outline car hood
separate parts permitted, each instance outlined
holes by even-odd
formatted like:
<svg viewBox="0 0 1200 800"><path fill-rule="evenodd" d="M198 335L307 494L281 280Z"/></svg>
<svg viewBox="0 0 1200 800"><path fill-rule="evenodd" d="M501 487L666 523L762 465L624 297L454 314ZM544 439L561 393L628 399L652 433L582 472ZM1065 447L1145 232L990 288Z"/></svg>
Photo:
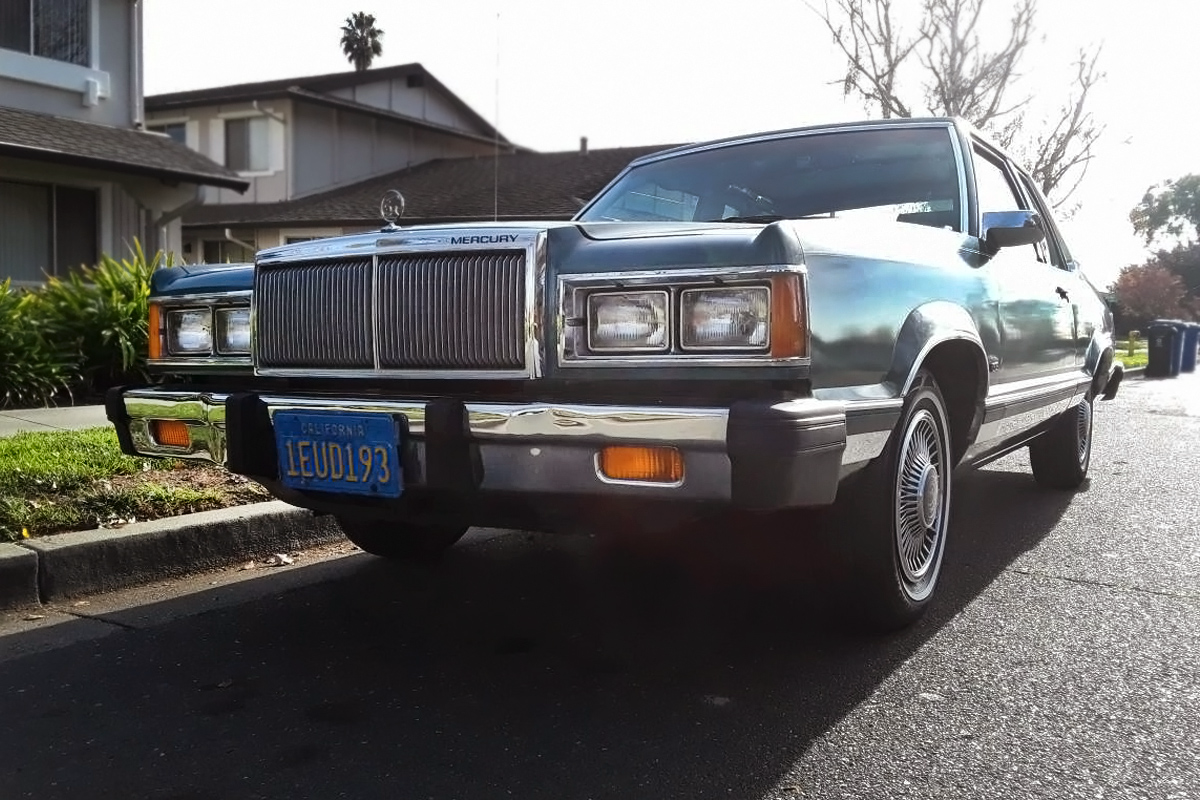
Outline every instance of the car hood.
<svg viewBox="0 0 1200 800"><path fill-rule="evenodd" d="M253 289L253 263L226 263L224 264L201 264L161 267L153 273L151 285L152 293L157 296L182 295L205 293L220 293Z"/></svg>
<svg viewBox="0 0 1200 800"><path fill-rule="evenodd" d="M660 269L801 263L803 256L795 228L790 225L759 225L735 223L655 223L633 222L586 222L547 230L551 268L561 273L606 272L645 269Z"/></svg>

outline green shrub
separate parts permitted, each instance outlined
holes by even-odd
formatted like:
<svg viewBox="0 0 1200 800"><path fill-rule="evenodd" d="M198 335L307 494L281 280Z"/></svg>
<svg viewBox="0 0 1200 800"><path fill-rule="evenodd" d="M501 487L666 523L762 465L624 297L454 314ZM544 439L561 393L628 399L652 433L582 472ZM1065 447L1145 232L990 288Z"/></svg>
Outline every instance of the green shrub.
<svg viewBox="0 0 1200 800"><path fill-rule="evenodd" d="M48 337L78 354L79 391L95 396L110 386L127 381L144 379L148 332L147 323L151 275L161 266L173 266L173 257L159 252L148 262L140 243L135 240L130 257L119 261L105 254L95 267L82 267L63 278L51 278L38 292L38 303Z"/></svg>
<svg viewBox="0 0 1200 800"><path fill-rule="evenodd" d="M70 385L76 381L78 360L71 347L65 347L46 337L39 295L32 292L13 290L9 279L0 283L0 408L42 406L51 403L55 396L69 390Z"/></svg>

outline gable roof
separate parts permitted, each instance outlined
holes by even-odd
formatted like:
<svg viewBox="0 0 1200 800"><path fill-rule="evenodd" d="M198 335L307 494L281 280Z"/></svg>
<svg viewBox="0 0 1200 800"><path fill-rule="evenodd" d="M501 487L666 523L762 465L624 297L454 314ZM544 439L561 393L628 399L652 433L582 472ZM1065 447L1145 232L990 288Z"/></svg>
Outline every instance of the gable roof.
<svg viewBox="0 0 1200 800"><path fill-rule="evenodd" d="M130 174L144 175L167 180L231 188L244 193L250 183L227 168L163 135L131 129L114 127L0 106L0 155L60 164L68 164Z"/></svg>
<svg viewBox="0 0 1200 800"><path fill-rule="evenodd" d="M340 89L398 78L418 77L424 85L436 89L485 133L483 138L490 142L495 138L502 144L513 145L495 127L443 84L418 62L388 67L271 80L147 96L144 100L145 111L160 111L206 105L299 96L303 99L313 100L315 95L334 101L351 104L368 113L382 112L392 117L426 126L435 124L417 118L335 97L327 93Z"/></svg>
<svg viewBox="0 0 1200 800"><path fill-rule="evenodd" d="M644 146L590 150L441 159L299 199L274 203L211 204L194 208L182 218L187 227L255 227L325 225L373 225L381 222L379 203L387 189L398 189L406 198L406 212L402 222L445 222L492 219L494 211L499 219L569 219L633 159L669 146Z"/></svg>

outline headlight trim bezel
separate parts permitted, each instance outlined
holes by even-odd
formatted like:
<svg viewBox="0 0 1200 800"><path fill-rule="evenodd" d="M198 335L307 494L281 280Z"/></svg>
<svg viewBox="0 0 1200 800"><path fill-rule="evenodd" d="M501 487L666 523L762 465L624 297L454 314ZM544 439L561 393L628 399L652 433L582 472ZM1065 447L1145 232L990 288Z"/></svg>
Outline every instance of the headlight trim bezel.
<svg viewBox="0 0 1200 800"><path fill-rule="evenodd" d="M157 358L147 358L147 367L154 372L170 372L175 369L230 370L241 372L252 368L254 317L252 290L237 290L229 292L195 293L184 295L152 296L149 301L150 305L158 308L159 330L148 330L149 337L158 339L161 355ZM211 315L212 339L210 347L207 351L177 352L169 350L170 333L168 329L171 312L208 309ZM216 322L218 312L227 309L250 309L250 353L223 353L218 351Z"/></svg>
<svg viewBox="0 0 1200 800"><path fill-rule="evenodd" d="M809 317L807 268L802 264L771 264L727 267L686 267L620 271L559 274L556 281L558 314L557 365L563 368L720 367L768 366L808 368L811 364L808 324ZM679 346L681 319L680 295L683 290L698 289L740 288L747 286L760 286L768 289L769 334L767 347L753 350L685 350ZM671 292L670 334L675 345L669 352L645 353L592 353L587 348L586 297L594 291L639 291L653 288ZM793 320L795 330L781 331L776 328Z"/></svg>

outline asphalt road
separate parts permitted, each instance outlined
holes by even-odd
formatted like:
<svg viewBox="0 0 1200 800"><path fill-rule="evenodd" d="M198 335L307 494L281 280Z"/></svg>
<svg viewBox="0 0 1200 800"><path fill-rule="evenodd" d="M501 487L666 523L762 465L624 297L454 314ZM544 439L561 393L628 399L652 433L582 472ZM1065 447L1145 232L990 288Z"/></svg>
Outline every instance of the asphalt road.
<svg viewBox="0 0 1200 800"><path fill-rule="evenodd" d="M235 571L47 611L45 620L0 623L0 798L691 798L1200 798L1200 378L1165 382L1130 381L1117 401L1099 406L1091 484L1075 496L1039 491L1021 454L959 479L940 603L916 628L881 640L845 635L820 604L820 564L796 571L756 548L753 530L725 531L748 543L732 565L711 536L698 534L683 562L666 561L677 540L627 546L585 537L474 534L439 568L396 567L360 554L317 553L278 571Z"/></svg>

